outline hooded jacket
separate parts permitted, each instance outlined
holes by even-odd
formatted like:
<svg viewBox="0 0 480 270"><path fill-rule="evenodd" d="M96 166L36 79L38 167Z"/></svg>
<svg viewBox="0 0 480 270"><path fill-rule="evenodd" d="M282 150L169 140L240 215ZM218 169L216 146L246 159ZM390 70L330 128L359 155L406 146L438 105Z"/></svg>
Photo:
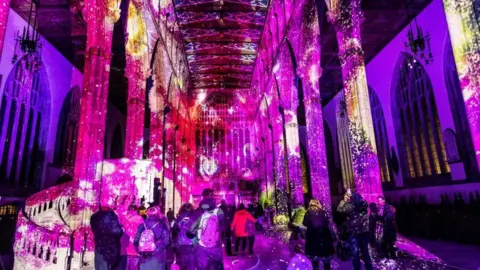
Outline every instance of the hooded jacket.
<svg viewBox="0 0 480 270"><path fill-rule="evenodd" d="M188 236L188 230L189 232L191 226L194 221L192 220L193 214L193 212L187 212L180 214L176 220L175 221L173 228L174 233L173 233L176 245L192 245L195 243Z"/></svg>
<svg viewBox="0 0 480 270"><path fill-rule="evenodd" d="M145 229L152 229L155 238L156 250L152 253L158 260L162 260L166 261L166 248L169 243L170 237L170 232L169 228L167 224L168 224L164 217L154 216L148 216L145 222L139 225L134 241L134 246L138 251L140 238L142 233Z"/></svg>
<svg viewBox="0 0 480 270"><path fill-rule="evenodd" d="M337 209L338 212L343 213L347 215L346 223L347 229L349 234L354 236L359 234L364 233L369 231L368 203L362 198L360 194L354 193L351 197L350 201L346 202L342 200L339 205Z"/></svg>
<svg viewBox="0 0 480 270"><path fill-rule="evenodd" d="M192 216L193 222L187 234L189 238L196 240L193 241L198 241L198 239L195 239L197 237L197 233L199 229L201 218L203 214L208 211L212 211L216 210L216 214L219 222L218 227L220 229L224 228L224 216L223 212L220 208L216 209L215 200L212 198L206 198L201 201L198 208L194 212ZM221 247L222 243L218 240L217 247ZM221 239L220 235L218 239Z"/></svg>
<svg viewBox="0 0 480 270"><path fill-rule="evenodd" d="M247 231L247 223L250 222L255 224L256 220L248 211L244 209L245 210L240 210L235 213L231 227L236 237L246 237L251 236L251 232Z"/></svg>
<svg viewBox="0 0 480 270"><path fill-rule="evenodd" d="M95 251L103 256L107 262L112 264L116 262L120 255L120 251L121 245L120 241L123 231L119 221L118 217L113 210L109 209L101 209L92 215L90 221L91 228L94 235Z"/></svg>
<svg viewBox="0 0 480 270"><path fill-rule="evenodd" d="M131 210L126 213L124 218L123 225L125 232L122 237L121 241L122 249L121 254L124 255L136 256L138 254L135 247L133 243L135 237L139 226L144 223L144 219L135 211Z"/></svg>

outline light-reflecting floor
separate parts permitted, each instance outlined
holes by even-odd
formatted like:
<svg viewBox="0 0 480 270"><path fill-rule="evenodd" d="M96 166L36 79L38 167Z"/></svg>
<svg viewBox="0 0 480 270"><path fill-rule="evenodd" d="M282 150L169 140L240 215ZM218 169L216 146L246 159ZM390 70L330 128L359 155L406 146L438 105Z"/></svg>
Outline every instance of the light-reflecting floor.
<svg viewBox="0 0 480 270"><path fill-rule="evenodd" d="M289 247L277 239L276 239L259 234L255 240L254 255L248 256L249 255L225 257L225 270L286 270L290 259L293 255ZM377 258L373 258L374 262L374 269L391 270L389 269L430 270L457 270L461 269L468 270L477 270L477 268L466 268L455 265L446 265L443 260L417 245L415 243L404 238L401 238L398 244L400 250L399 257L396 261L388 261ZM347 270L352 269L351 262L343 262L335 258L332 262L332 269ZM465 257L462 259L470 261L470 265L474 265L473 261L480 257L480 253L478 257ZM456 245L460 250L468 246ZM414 253L414 256L404 251L404 250ZM442 250L442 247L436 247L436 250ZM422 246L425 242L418 241ZM432 243L426 247L431 247ZM480 266L480 262L476 263Z"/></svg>

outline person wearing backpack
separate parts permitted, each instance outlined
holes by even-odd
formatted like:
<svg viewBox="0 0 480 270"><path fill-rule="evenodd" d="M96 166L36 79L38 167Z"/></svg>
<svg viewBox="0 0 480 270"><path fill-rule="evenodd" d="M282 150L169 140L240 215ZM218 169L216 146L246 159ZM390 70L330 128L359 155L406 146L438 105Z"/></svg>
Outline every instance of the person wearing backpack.
<svg viewBox="0 0 480 270"><path fill-rule="evenodd" d="M166 270L167 268L166 248L169 243L170 235L170 231L166 221L158 205L147 209L147 217L144 223L139 226L134 241L134 245L140 257L139 270Z"/></svg>
<svg viewBox="0 0 480 270"><path fill-rule="evenodd" d="M223 214L222 210L216 207L215 199L213 197L213 193L207 197L205 195L199 206L199 209L203 210L202 215L194 221L189 231L189 236L194 238L197 244L197 264L199 269L204 270L211 269L220 270L224 270L223 261L223 255L221 235L223 224Z"/></svg>
<svg viewBox="0 0 480 270"><path fill-rule="evenodd" d="M196 265L196 249L194 241L188 237L187 233L191 226L193 222L192 218L194 209L192 204L186 203L180 208L178 216L173 226L173 238L175 246L175 252L176 262L180 269L181 270L191 270L195 269Z"/></svg>
<svg viewBox="0 0 480 270"><path fill-rule="evenodd" d="M235 213L231 227L232 231L233 231L236 238L235 245L235 253L239 254L239 246L241 241L242 247L242 251L244 252L246 248L246 242L250 237L249 244L249 254L253 253L253 243L252 234L254 237L255 231L255 226L256 220L246 209L244 204L242 203L239 207L237 212Z"/></svg>
<svg viewBox="0 0 480 270"><path fill-rule="evenodd" d="M128 210L124 217L122 222L125 232L122 237L121 242L122 247L121 252L122 261L121 265L121 269L130 270L134 270L138 269L139 256L133 243L137 231L139 226L144 223L144 219L138 214L136 205L131 205Z"/></svg>

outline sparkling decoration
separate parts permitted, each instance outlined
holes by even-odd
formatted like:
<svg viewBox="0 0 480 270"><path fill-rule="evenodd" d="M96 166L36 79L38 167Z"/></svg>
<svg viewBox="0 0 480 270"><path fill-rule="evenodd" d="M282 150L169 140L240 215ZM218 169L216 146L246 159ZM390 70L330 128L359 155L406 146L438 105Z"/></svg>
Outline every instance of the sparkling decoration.
<svg viewBox="0 0 480 270"><path fill-rule="evenodd" d="M339 57L341 62L345 91L344 90L347 117L349 121L349 131L350 143L352 150L352 159L354 175L355 189L369 201L374 201L377 197L383 193L381 184L380 171L376 149L372 118L371 114L366 76L362 50L361 45L360 24L363 17L360 4L360 0L347 1L333 0L327 0L328 12L329 19L336 29L339 46Z"/></svg>
<svg viewBox="0 0 480 270"><path fill-rule="evenodd" d="M323 136L323 121L318 84L321 73L320 67L318 19L315 6L307 1L300 1L294 4L290 3L281 4L276 2L272 3L270 14L275 14L267 17L263 40L268 44L258 57L255 68L253 81L259 83L255 88L260 97L260 111L256 121L261 128L261 133L265 143L265 151L272 153L273 159L267 154L265 169L267 176L265 180L274 194L274 203L279 213L283 213L296 204L303 204L303 184L302 175L306 175L301 166L297 116L297 109L302 102L305 107L307 138L306 142L307 157L310 161L310 186L307 191L320 200L326 209L330 209L331 201L325 147ZM303 100L298 100L299 90L303 90ZM303 88L299 89L295 80L301 80ZM280 105L283 109L284 120L278 109ZM273 164L274 171L268 171L269 164ZM284 127L286 131L284 136L282 131ZM288 192L281 192L286 190L288 183Z"/></svg>
<svg viewBox="0 0 480 270"><path fill-rule="evenodd" d="M479 42L480 28L477 12L479 8L474 6L475 1L467 0L443 0L453 52L466 109L469 124L478 164L480 165L480 72L478 67L480 66L480 46Z"/></svg>

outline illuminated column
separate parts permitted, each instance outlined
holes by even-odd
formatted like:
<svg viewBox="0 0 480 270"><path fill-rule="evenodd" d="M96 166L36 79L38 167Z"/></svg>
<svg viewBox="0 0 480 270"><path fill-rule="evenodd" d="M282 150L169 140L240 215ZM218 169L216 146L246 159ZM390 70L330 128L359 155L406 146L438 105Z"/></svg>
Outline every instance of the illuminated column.
<svg viewBox="0 0 480 270"><path fill-rule="evenodd" d="M292 206L297 207L303 205L303 185L301 171L300 149L299 142L299 138L297 118L296 113L291 111L285 111L286 116L288 117L287 122L285 126L286 132L286 142L287 148L286 152L288 156L289 187L291 196Z"/></svg>
<svg viewBox="0 0 480 270"><path fill-rule="evenodd" d="M302 43L302 50L306 54L299 60L299 75L302 79L304 87L304 98L306 125L307 143L307 156L309 160L311 194L313 198L318 199L326 210L331 212L331 204L330 183L328 173L327 156L325 143L323 117L322 107L319 86L319 79L321 75L320 65L320 33L316 8L312 3L310 8L315 14L309 25L305 24L304 35L304 40Z"/></svg>
<svg viewBox="0 0 480 270"><path fill-rule="evenodd" d="M480 74L479 70L480 64L480 26L477 15L475 13L474 0L443 0L454 56L467 114L467 119L469 123L477 160L477 164L480 164L480 105Z"/></svg>
<svg viewBox="0 0 480 270"><path fill-rule="evenodd" d="M86 261L93 266L93 240L89 228L90 214L98 210L101 184L100 180L104 148L104 141L107 106L109 73L110 69L113 26L120 16L120 11L116 1L98 0L85 0L84 5L84 17L87 24L87 41L84 74L84 82L80 104L81 104L80 120L74 172L74 184L77 189L73 191L71 203L69 207L70 218L68 222L69 227L76 232L73 257L71 269L80 269Z"/></svg>
<svg viewBox="0 0 480 270"><path fill-rule="evenodd" d="M7 24L9 11L10 5L10 0L2 0L0 4L0 60L2 54L5 35Z"/></svg>
<svg viewBox="0 0 480 270"><path fill-rule="evenodd" d="M127 55L126 75L128 79L127 122L125 156L132 159L142 159L143 153L143 143L145 108L145 94L146 84L144 68L145 63L142 58L136 58L131 55Z"/></svg>
<svg viewBox="0 0 480 270"><path fill-rule="evenodd" d="M339 56L342 68L342 73L344 85L347 116L349 121L349 132L351 143L352 159L355 184L357 191L370 201L374 200L383 193L381 184L379 164L376 149L373 125L371 114L362 47L361 46L360 25L363 17L360 0L343 1L337 0L326 0L329 10L328 15L330 20L336 29L337 39L339 46Z"/></svg>
<svg viewBox="0 0 480 270"><path fill-rule="evenodd" d="M170 75L166 69L164 61L168 58L165 54L165 46L159 42L157 50L158 53L155 55L154 64L152 72L152 76L154 79L154 84L149 94L149 106L151 111L150 116L150 149L149 158L154 162L157 172L161 172L162 167L164 120L168 112L165 108L165 98L167 82Z"/></svg>
<svg viewBox="0 0 480 270"><path fill-rule="evenodd" d="M284 133L283 128L284 128L280 113L279 112L277 102L273 102L271 110L272 110L272 120L273 120L271 132L272 140L272 146L274 149L275 166L276 180L276 197L279 214L288 214L289 205L288 202L288 177L289 173L288 169L288 160L286 154L286 145Z"/></svg>

